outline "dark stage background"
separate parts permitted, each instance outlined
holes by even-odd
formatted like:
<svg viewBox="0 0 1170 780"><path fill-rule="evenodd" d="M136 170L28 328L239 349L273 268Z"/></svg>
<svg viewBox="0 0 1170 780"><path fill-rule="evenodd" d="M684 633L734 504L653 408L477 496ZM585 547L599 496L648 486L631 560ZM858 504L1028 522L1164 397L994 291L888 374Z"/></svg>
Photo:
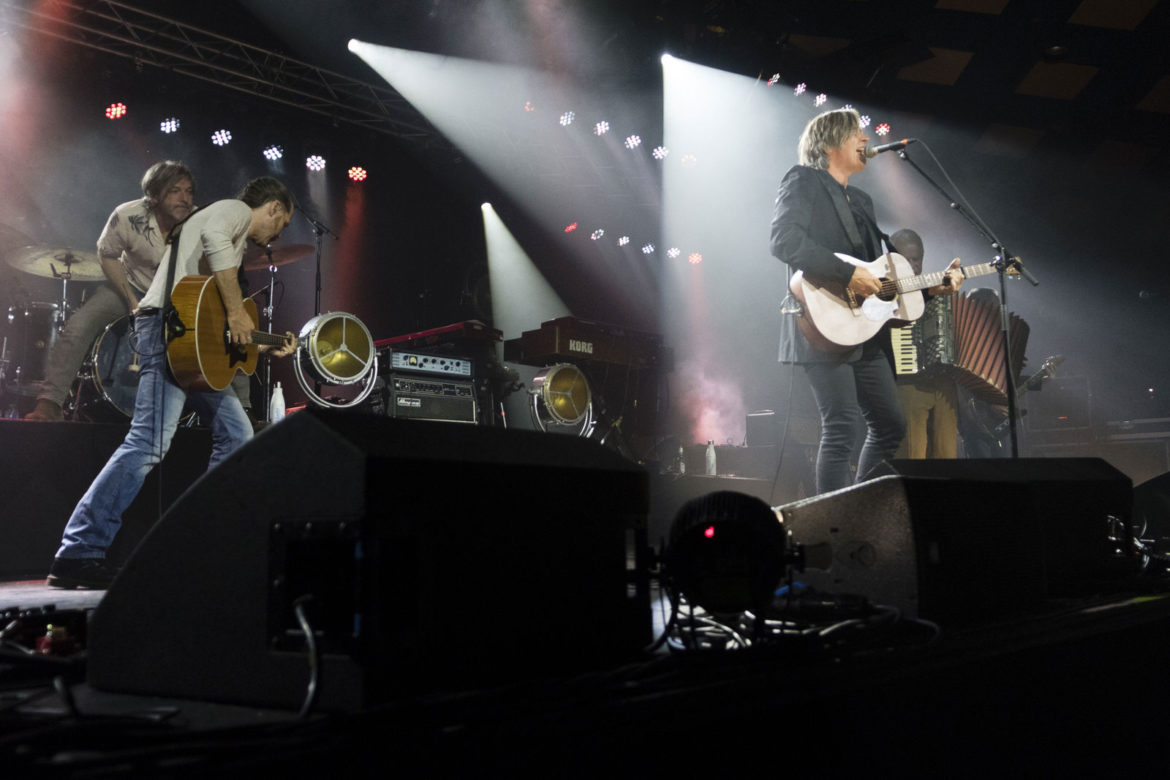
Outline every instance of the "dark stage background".
<svg viewBox="0 0 1170 780"><path fill-rule="evenodd" d="M677 356L669 431L689 441L743 442L742 411L761 408L811 410L801 378L790 395L787 372L774 361L784 267L767 254L767 225L776 184L795 159L795 139L806 120L820 110L849 103L893 126L893 135L925 139L973 205L1043 284L1011 284L1011 308L1031 325L1028 369L1050 354L1065 354L1064 376L1085 377L1096 427L1117 420L1170 416L1170 364L1163 357L1170 303L1163 234L1170 203L1166 190L1167 64L1158 34L1167 19L1166 3L1149 2L1119 26L1092 2L962 4L853 2L807 3L478 3L438 0L417 4L292 4L254 0L236 3L151 3L150 11L377 84L386 82L344 46L350 37L470 63L445 97L477 145L458 147L437 131L415 142L371 131L11 25L2 41L7 75L2 121L0 220L5 245L38 244L90 249L112 206L137 195L140 173L156 158L178 157L193 165L201 204L232 195L247 178L270 173L288 180L303 206L341 235L323 240L323 309L352 312L379 338L491 314L475 304L488 265L480 203L489 202L573 315L664 334ZM665 51L739 79L687 122L698 169L603 161L584 150L590 135L551 135L556 112L589 102L652 148L670 134L672 105L663 99L661 54ZM956 256L978 263L991 257L985 242L894 155L882 155L856 183L874 195L883 228L914 227L926 237L928 269ZM277 328L297 330L313 313L312 257L281 269ZM475 61L523 69L559 85L532 119L494 69ZM57 285L4 271L1 301L54 300ZM507 108L492 115L457 103L498 89ZM675 244L704 253L702 265L668 264L661 250ZM594 225L634 237L622 250L588 239ZM280 243L313 243L309 223L297 217ZM921 72L951 62L956 51L970 56L949 80ZM328 157L327 171L313 175L300 162L311 152ZM294 404L300 396L286 363L275 370ZM286 158L274 166L259 156L268 143L283 144ZM111 123L101 111L116 100L129 105L127 118ZM212 147L209 133L222 126L234 133L229 147ZM181 132L163 136L157 122L170 114L182 119ZM370 178L357 185L344 176L349 165L364 165ZM43 3L4 3L6 20ZM636 248L650 239L660 246L651 260ZM793 84L808 80L809 93L794 97ZM827 105L813 106L812 93L824 89ZM506 150L502 157L485 159L481 149ZM774 70L782 78L774 89L764 83ZM252 271L254 289L266 278Z"/></svg>

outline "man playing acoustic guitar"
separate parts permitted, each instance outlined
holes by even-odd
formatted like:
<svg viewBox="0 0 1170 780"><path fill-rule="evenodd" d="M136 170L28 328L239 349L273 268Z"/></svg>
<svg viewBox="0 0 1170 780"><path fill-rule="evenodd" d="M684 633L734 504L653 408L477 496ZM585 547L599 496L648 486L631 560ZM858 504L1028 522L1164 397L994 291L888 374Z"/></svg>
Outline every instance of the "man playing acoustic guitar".
<svg viewBox="0 0 1170 780"><path fill-rule="evenodd" d="M851 108L821 113L807 124L798 143L799 164L788 171L781 183L771 226L771 254L805 274L837 285L859 300L872 297L882 290L882 281L865 268L838 258L838 252L868 263L883 254L871 196L848 185L851 176L866 169L868 138L861 129L859 113ZM850 485L850 464L859 419L864 418L868 430L857 467L856 481L863 481L875 466L893 456L906 431L890 361L885 351L889 336L882 330L862 343L831 350L814 346L799 325L808 313L791 298L785 301L780 350L780 362L803 365L819 409L822 425L816 472L818 494ZM947 271L947 283L938 292L954 292L962 278L961 270Z"/></svg>
<svg viewBox="0 0 1170 780"><path fill-rule="evenodd" d="M107 588L118 569L106 562L106 553L121 524L121 517L138 493L148 473L167 453L186 400L211 424L213 443L209 471L252 437L252 427L237 396L230 391L190 392L177 384L168 371L164 313L172 289L185 277L209 272L222 299L232 344L241 348L252 343L255 324L245 309L237 275L248 238L262 246L275 240L290 221L293 209L291 192L278 180L264 176L248 183L236 200L220 200L196 212L181 225L176 247L169 248L135 314L134 331L141 363L140 378L133 421L126 437L79 502L68 523L46 584L63 588ZM286 332L283 345L268 354L280 358L295 351L296 337Z"/></svg>

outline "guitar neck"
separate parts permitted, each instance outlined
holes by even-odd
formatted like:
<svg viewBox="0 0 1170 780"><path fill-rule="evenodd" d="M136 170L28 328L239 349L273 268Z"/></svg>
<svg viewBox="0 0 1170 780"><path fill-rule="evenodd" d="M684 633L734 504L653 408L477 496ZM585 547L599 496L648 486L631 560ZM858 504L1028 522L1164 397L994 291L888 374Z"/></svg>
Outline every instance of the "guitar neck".
<svg viewBox="0 0 1170 780"><path fill-rule="evenodd" d="M251 335L252 343L259 345L281 347L284 343L284 338L282 335L269 333L264 331L252 330ZM231 343L231 330L228 329L224 331L225 337L225 343Z"/></svg>
<svg viewBox="0 0 1170 780"><path fill-rule="evenodd" d="M897 293L902 293L925 289L942 284L943 280L948 269L930 273L907 277L897 280ZM965 278L972 278L997 272L997 270L992 262L968 266L960 266Z"/></svg>
<svg viewBox="0 0 1170 780"><path fill-rule="evenodd" d="M279 347L284 345L284 336L280 334L276 334L255 330L251 330L252 342L258 345L272 346Z"/></svg>

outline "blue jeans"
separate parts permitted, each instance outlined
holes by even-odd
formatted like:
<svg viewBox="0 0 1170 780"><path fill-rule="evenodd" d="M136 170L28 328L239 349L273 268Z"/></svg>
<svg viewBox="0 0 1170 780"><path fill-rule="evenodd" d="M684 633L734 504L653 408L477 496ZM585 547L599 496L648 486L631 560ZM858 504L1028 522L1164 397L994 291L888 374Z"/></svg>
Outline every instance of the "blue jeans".
<svg viewBox="0 0 1170 780"><path fill-rule="evenodd" d="M864 417L867 433L858 462L856 482L865 481L871 470L883 461L893 457L905 433L906 426L892 369L886 357L880 350L871 349L857 362L831 363L809 363L804 365L820 412L822 426L816 473L818 494L848 486L854 481L850 476L850 463L856 437L858 422Z"/></svg>
<svg viewBox="0 0 1170 780"><path fill-rule="evenodd" d="M136 317L134 326L140 362L140 378L133 419L128 434L79 502L65 529L57 558L103 558L121 525L122 515L138 494L148 473L166 455L178 424L185 401L189 400L204 421L210 421L213 443L209 471L252 437L252 427L236 395L230 391L187 393L172 380L167 365L161 314Z"/></svg>

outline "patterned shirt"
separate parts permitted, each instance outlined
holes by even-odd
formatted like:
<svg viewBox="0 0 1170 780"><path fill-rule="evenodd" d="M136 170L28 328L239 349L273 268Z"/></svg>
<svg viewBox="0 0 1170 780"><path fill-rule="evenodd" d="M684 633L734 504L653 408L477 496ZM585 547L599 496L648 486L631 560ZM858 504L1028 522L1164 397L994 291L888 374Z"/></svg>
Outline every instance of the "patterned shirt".
<svg viewBox="0 0 1170 780"><path fill-rule="evenodd" d="M165 236L161 232L153 210L141 198L117 206L110 216L97 242L99 257L118 258L122 263L129 281L140 294L149 288L165 248Z"/></svg>
<svg viewBox="0 0 1170 780"><path fill-rule="evenodd" d="M176 269L171 289L185 276L211 273L238 267L242 261L253 211L245 202L237 200L220 200L196 212L183 224L178 244ZM171 291L165 289L170 250L163 251L163 261L159 266L155 279L140 302L140 308L162 308Z"/></svg>

